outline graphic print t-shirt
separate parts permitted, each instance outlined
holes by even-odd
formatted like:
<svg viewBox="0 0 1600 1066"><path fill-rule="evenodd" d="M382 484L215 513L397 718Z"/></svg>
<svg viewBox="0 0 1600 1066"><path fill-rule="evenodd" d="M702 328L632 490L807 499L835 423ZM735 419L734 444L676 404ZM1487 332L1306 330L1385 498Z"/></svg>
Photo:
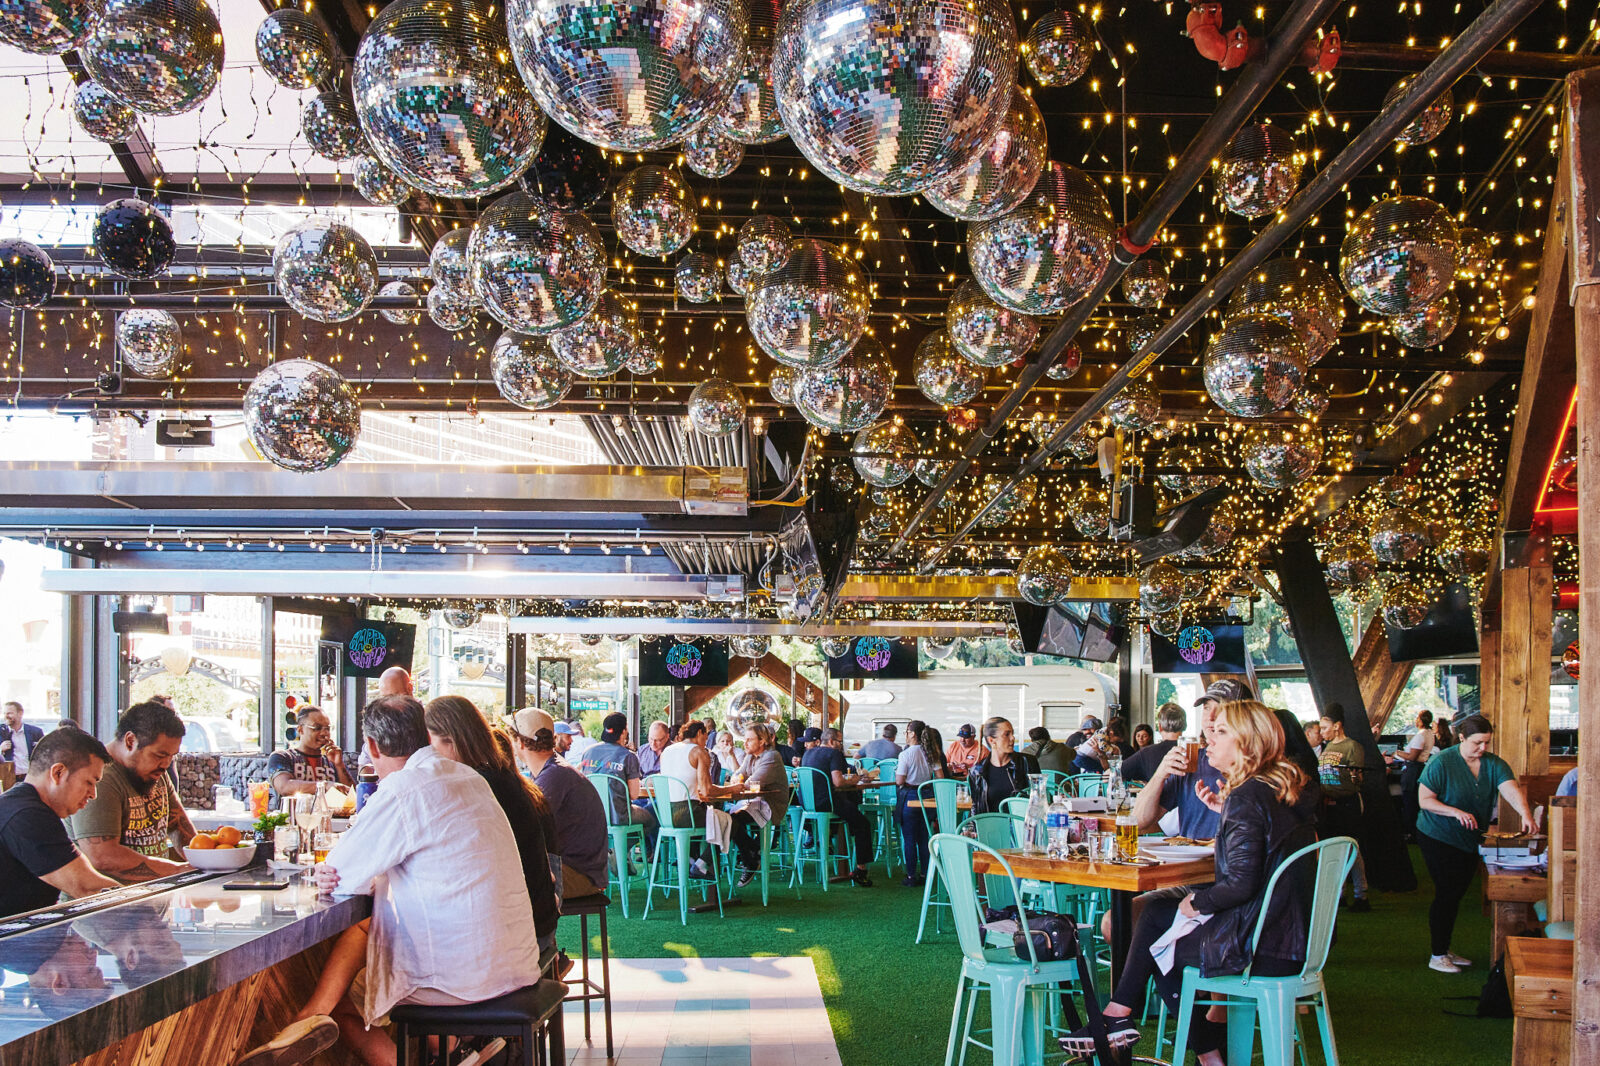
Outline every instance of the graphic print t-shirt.
<svg viewBox="0 0 1600 1066"><path fill-rule="evenodd" d="M141 793L130 774L114 760L107 767L94 799L70 820L70 829L74 840L99 836L117 836L123 845L143 855L165 857L168 853L172 798L169 779L163 773L147 793Z"/></svg>

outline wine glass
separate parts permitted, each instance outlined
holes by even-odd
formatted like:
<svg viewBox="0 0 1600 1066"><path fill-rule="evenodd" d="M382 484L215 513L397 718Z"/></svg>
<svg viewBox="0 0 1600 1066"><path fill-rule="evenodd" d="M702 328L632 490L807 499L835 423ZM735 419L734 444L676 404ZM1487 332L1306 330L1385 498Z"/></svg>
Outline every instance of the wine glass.
<svg viewBox="0 0 1600 1066"><path fill-rule="evenodd" d="M311 856L311 848L304 845L312 841L321 820L319 813L315 810L314 797L308 794L301 794L289 798L293 808L293 816L295 823L301 831L302 850L301 850L302 862L307 862Z"/></svg>

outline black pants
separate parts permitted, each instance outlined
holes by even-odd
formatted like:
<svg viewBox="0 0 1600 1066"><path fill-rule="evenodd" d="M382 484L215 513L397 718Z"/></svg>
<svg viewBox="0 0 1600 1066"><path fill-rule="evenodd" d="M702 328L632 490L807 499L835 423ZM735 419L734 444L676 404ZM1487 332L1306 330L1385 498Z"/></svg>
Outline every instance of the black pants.
<svg viewBox="0 0 1600 1066"><path fill-rule="evenodd" d="M739 862L746 870L759 871L761 867L761 829L747 810L738 810L731 813L732 823L732 838L739 857Z"/></svg>
<svg viewBox="0 0 1600 1066"><path fill-rule="evenodd" d="M1410 836L1416 835L1416 825L1420 809L1419 802L1419 792L1420 778L1425 764L1419 759L1404 762L1400 772L1403 828L1406 834Z"/></svg>
<svg viewBox="0 0 1600 1066"><path fill-rule="evenodd" d="M1430 955L1448 954L1460 904L1471 884L1480 862L1479 855L1437 840L1420 831L1417 835L1418 846L1435 887L1435 895L1429 909Z"/></svg>
<svg viewBox="0 0 1600 1066"><path fill-rule="evenodd" d="M918 798L916 787L902 786L897 791L897 816L905 846L904 858L908 879L915 880L931 873L929 838L923 809L908 806L909 802Z"/></svg>
<svg viewBox="0 0 1600 1066"><path fill-rule="evenodd" d="M834 807L834 813L843 822L853 841L855 848L857 865L864 867L874 861L874 838L869 820L856 803L843 800L837 800Z"/></svg>

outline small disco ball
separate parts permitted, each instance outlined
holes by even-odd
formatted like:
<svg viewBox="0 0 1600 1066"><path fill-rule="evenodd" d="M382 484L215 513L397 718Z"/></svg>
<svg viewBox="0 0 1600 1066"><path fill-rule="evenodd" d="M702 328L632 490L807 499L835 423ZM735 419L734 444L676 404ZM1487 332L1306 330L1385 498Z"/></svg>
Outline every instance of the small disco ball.
<svg viewBox="0 0 1600 1066"><path fill-rule="evenodd" d="M1121 284L1124 296L1132 306L1144 309L1158 308L1169 292L1170 278L1167 265L1157 258L1140 258L1133 263L1123 275Z"/></svg>
<svg viewBox="0 0 1600 1066"><path fill-rule="evenodd" d="M748 32L746 5L732 0L638 0L596 3L591 0L514 0L506 7L511 46L519 72L545 111L578 137L605 148L627 152L659 150L679 142L722 109L744 68Z"/></svg>
<svg viewBox="0 0 1600 1066"><path fill-rule="evenodd" d="M690 395L687 407L687 417L692 428L701 435L714 438L727 437L740 429L746 422L746 409L743 391L731 382L720 378L711 378L697 385Z"/></svg>
<svg viewBox="0 0 1600 1066"><path fill-rule="evenodd" d="M1160 615L1178 608L1182 598L1184 580L1182 572L1166 560L1160 560L1143 569L1139 576L1139 601L1143 609Z"/></svg>
<svg viewBox="0 0 1600 1066"><path fill-rule="evenodd" d="M999 367L1010 363L1026 354L1036 342L1040 328L1038 319L1001 306L990 298L975 281L968 279L961 284L952 296L946 311L946 329L951 342L966 359L981 367Z"/></svg>
<svg viewBox="0 0 1600 1066"><path fill-rule="evenodd" d="M38 54L59 54L77 47L84 41L101 6L96 0L9 0L0 11L0 41L27 52Z"/></svg>
<svg viewBox="0 0 1600 1066"><path fill-rule="evenodd" d="M301 129L307 143L315 153L328 159L338 161L349 159L368 150L353 103L340 92L324 92L307 99L301 109Z"/></svg>
<svg viewBox="0 0 1600 1066"><path fill-rule="evenodd" d="M628 356L624 365L629 372L638 376L649 376L658 372L662 365L662 357L658 343L653 337L640 336L636 339L633 349Z"/></svg>
<svg viewBox="0 0 1600 1066"><path fill-rule="evenodd" d="M1412 560L1432 543L1426 524L1414 512L1397 507L1382 514L1372 525L1369 543L1374 557L1384 564L1398 564Z"/></svg>
<svg viewBox="0 0 1600 1066"><path fill-rule="evenodd" d="M1397 143L1414 147L1433 141L1443 132L1452 117L1453 107L1453 95L1447 87L1442 94L1434 100L1408 125L1396 137ZM1385 109L1407 91L1414 77L1407 75L1396 81L1386 94L1382 105Z"/></svg>
<svg viewBox="0 0 1600 1066"><path fill-rule="evenodd" d="M1115 242L1115 230L1107 197L1080 169L1052 161L1023 205L1009 215L968 227L968 254L973 275L996 303L1027 314L1045 314L1063 311L1088 293L1108 265Z"/></svg>
<svg viewBox="0 0 1600 1066"><path fill-rule="evenodd" d="M726 719L731 730L741 732L753 724L776 722L781 714L780 706L774 696L762 689L753 686L742 689L731 697L727 705Z"/></svg>
<svg viewBox="0 0 1600 1066"><path fill-rule="evenodd" d="M1084 426L1071 436L1063 443L1062 448L1068 453L1080 459L1090 459L1096 455L1102 435L1100 431L1092 426Z"/></svg>
<svg viewBox="0 0 1600 1066"><path fill-rule="evenodd" d="M55 288L55 277L53 263L48 254L31 242L14 238L0 239L0 304L15 308L29 308L41 306L50 298Z"/></svg>
<svg viewBox="0 0 1600 1066"><path fill-rule="evenodd" d="M224 44L220 23L206 0L106 0L79 54L92 79L136 111L153 115L176 115L196 108L216 87L224 62Z"/></svg>
<svg viewBox="0 0 1600 1066"><path fill-rule="evenodd" d="M870 485L881 488L893 488L905 483L912 475L912 463L921 446L914 432L901 421L890 419L873 424L857 434L852 444L853 464L860 477Z"/></svg>
<svg viewBox="0 0 1600 1066"><path fill-rule="evenodd" d="M361 411L355 390L333 368L302 358L271 363L254 378L245 395L243 404L245 429L254 447L275 465L295 472L315 472L333 468L355 447L361 430Z"/></svg>
<svg viewBox="0 0 1600 1066"><path fill-rule="evenodd" d="M944 330L928 333L917 346L913 364L913 375L919 390L931 401L947 408L964 404L980 393L987 381L987 368L971 363L957 350Z"/></svg>
<svg viewBox="0 0 1600 1066"><path fill-rule="evenodd" d="M1459 258L1456 277L1461 280L1485 280L1495 271L1495 239L1492 235L1474 227L1463 226L1458 228L1459 240Z"/></svg>
<svg viewBox="0 0 1600 1066"><path fill-rule="evenodd" d="M1232 517L1218 510L1213 512L1212 518L1199 539L1186 550L1185 554L1193 557L1202 558L1216 555L1228 547L1232 540L1235 532L1235 523ZM1224 501L1220 508L1226 508L1228 501Z"/></svg>
<svg viewBox="0 0 1600 1066"><path fill-rule="evenodd" d="M278 240L273 257L274 272L278 289L291 308L306 317L324 323L343 322L361 313L376 291L378 275L376 258L367 241L353 228L326 218L312 217L293 228Z"/></svg>
<svg viewBox="0 0 1600 1066"><path fill-rule="evenodd" d="M604 153L558 126L547 126L543 144L523 177L526 190L554 206L567 210L584 210L595 205L604 197L610 178L610 168Z"/></svg>
<svg viewBox="0 0 1600 1066"><path fill-rule="evenodd" d="M1322 560L1329 577L1349 587L1360 587L1371 581L1376 572L1376 561L1367 543L1356 537L1342 539L1331 545L1322 553Z"/></svg>
<svg viewBox="0 0 1600 1066"><path fill-rule="evenodd" d="M177 247L171 225L165 217L147 202L134 198L113 201L100 208L93 227L93 242L96 251L111 269L123 277L134 279L149 279L165 273L173 261Z"/></svg>
<svg viewBox="0 0 1600 1066"><path fill-rule="evenodd" d="M1459 251L1459 232L1447 212L1438 204L1423 197L1399 196L1376 201L1349 228L1340 248L1340 276L1351 298L1373 314L1392 316L1415 312L1435 302L1453 284Z"/></svg>
<svg viewBox="0 0 1600 1066"><path fill-rule="evenodd" d="M1038 606L1051 606L1062 601L1071 591L1074 573L1069 556L1061 549L1048 545L1040 545L1028 549L1017 569L1016 576L1019 595L1029 603Z"/></svg>
<svg viewBox="0 0 1600 1066"><path fill-rule="evenodd" d="M753 216L740 227L736 239L737 255L747 268L757 274L765 274L783 265L790 252L791 236L789 228L783 220L771 215L763 214Z"/></svg>
<svg viewBox="0 0 1600 1066"><path fill-rule="evenodd" d="M691 133L684 141L683 150L686 165L696 173L707 178L716 179L724 177L734 172L744 159L744 145L721 132L712 124L708 123Z"/></svg>
<svg viewBox="0 0 1600 1066"><path fill-rule="evenodd" d="M917 481L928 487L936 486L954 468L956 457L960 455L960 449L952 438L942 437L937 441L935 450L941 455L947 455L951 458L921 457L913 465L913 473Z"/></svg>
<svg viewBox="0 0 1600 1066"><path fill-rule="evenodd" d="M126 368L142 377L156 379L168 378L176 368L181 349L181 329L175 317L161 309L135 308L118 315L115 332L117 349Z"/></svg>
<svg viewBox="0 0 1600 1066"><path fill-rule="evenodd" d="M1480 534L1457 528L1450 531L1436 550L1436 560L1447 575L1457 579L1468 579L1482 576L1489 562L1488 550Z"/></svg>
<svg viewBox="0 0 1600 1066"><path fill-rule="evenodd" d="M1157 422L1161 413L1161 396L1154 386L1146 380L1139 380L1128 383L1119 393L1106 403L1105 412L1113 425L1128 430L1146 430Z"/></svg>
<svg viewBox="0 0 1600 1066"><path fill-rule="evenodd" d="M1281 257L1262 264L1233 292L1228 305L1228 318L1248 311L1269 314L1284 320L1299 334L1308 365L1316 364L1337 341L1345 313L1342 293L1334 279L1321 265L1309 260Z"/></svg>
<svg viewBox="0 0 1600 1066"><path fill-rule="evenodd" d="M989 141L1010 107L1016 72L1017 36L1011 5L1001 0L977 0L931 7L922 0L789 0L784 4L772 60L773 81L783 125L804 156L829 178L850 189L871 195L908 195L958 171Z"/></svg>
<svg viewBox="0 0 1600 1066"><path fill-rule="evenodd" d="M1305 364L1303 345L1294 330L1284 321L1268 314L1248 313L1231 318L1211 339L1204 356L1203 377L1209 397L1226 412L1240 418L1255 418L1281 411L1288 406L1304 384Z"/></svg>
<svg viewBox="0 0 1600 1066"><path fill-rule="evenodd" d="M1426 618L1432 606L1429 596L1413 583L1408 581L1399 581L1389 587L1383 595L1382 612L1386 624L1398 629L1411 629L1421 624Z"/></svg>
<svg viewBox="0 0 1600 1066"><path fill-rule="evenodd" d="M468 629L478 624L482 617L483 611L479 605L468 605L461 607L446 609L441 612L442 617L446 624L453 629Z"/></svg>
<svg viewBox="0 0 1600 1066"><path fill-rule="evenodd" d="M1094 37L1087 19L1082 15L1066 10L1048 11L1038 18L1029 29L1022 47L1023 57L1030 72L1041 86L1056 87L1068 85L1080 78L1088 69L1095 49Z"/></svg>
<svg viewBox="0 0 1600 1066"><path fill-rule="evenodd" d="M1438 299L1417 311L1395 316L1389 320L1389 332L1405 346L1419 348L1434 347L1443 343L1455 329L1459 319L1460 307L1459 301L1453 291L1446 290Z"/></svg>
<svg viewBox="0 0 1600 1066"><path fill-rule="evenodd" d="M1035 501L1037 494L1037 487L1031 479L1024 480L1013 486L1007 487L1008 479L1000 475L991 474L985 476L979 486L978 497L974 502L974 510L992 501L980 522L987 527L999 525L1014 519Z"/></svg>
<svg viewBox="0 0 1600 1066"><path fill-rule="evenodd" d="M1048 161L1048 142L1043 118L1037 104L1020 88L1015 90L1010 107L990 140L959 169L950 175L921 189L921 194L938 210L957 219L979 221L996 218L1020 206L1032 191Z"/></svg>
<svg viewBox="0 0 1600 1066"><path fill-rule="evenodd" d="M379 311L383 318L393 324L404 326L414 326L419 324L421 319L421 308L386 308ZM400 280L393 280L382 285L378 291L378 296L396 296L417 297L417 289L407 282Z"/></svg>
<svg viewBox="0 0 1600 1066"><path fill-rule="evenodd" d="M1162 321L1158 316L1151 314L1142 314L1129 319L1124 328L1124 338L1129 354L1142 351L1154 338L1161 329Z"/></svg>
<svg viewBox="0 0 1600 1066"><path fill-rule="evenodd" d="M550 334L552 347L560 361L579 376L596 379L609 377L624 365L636 342L637 326L634 310L610 290L603 290L590 313L573 324Z"/></svg>
<svg viewBox="0 0 1600 1066"><path fill-rule="evenodd" d="M1291 409L1299 416L1312 420L1319 420L1325 412L1330 402L1330 396L1327 389L1306 387L1296 394L1291 402Z"/></svg>
<svg viewBox="0 0 1600 1066"><path fill-rule="evenodd" d="M1158 475L1158 480L1165 489L1182 497L1193 496L1224 483L1226 479L1221 475L1203 475L1189 472L1195 469L1215 464L1210 462L1200 449L1191 444L1180 444L1167 450L1162 457L1161 466L1180 469L1170 472L1164 472Z"/></svg>
<svg viewBox="0 0 1600 1066"><path fill-rule="evenodd" d="M1066 381L1074 377L1081 368L1083 356L1081 347L1074 341L1068 343L1056 357L1045 371L1046 377L1054 381Z"/></svg>
<svg viewBox="0 0 1600 1066"><path fill-rule="evenodd" d="M527 169L542 144L548 122L510 60L505 18L490 0L393 0L378 13L361 37L352 68L353 95L360 122L376 154L409 184L438 196L463 198L480 196L508 187Z"/></svg>
<svg viewBox="0 0 1600 1066"><path fill-rule="evenodd" d="M793 403L808 423L822 429L843 434L858 431L876 420L893 394L895 371L881 345L875 339L865 338L832 366L807 367L798 372L793 389Z"/></svg>
<svg viewBox="0 0 1600 1066"><path fill-rule="evenodd" d="M747 327L762 349L778 361L798 368L826 366L835 363L855 346L865 330L870 304L865 282L845 255L833 244L805 237L791 242L787 257L771 271L762 275L757 286L746 294Z"/></svg>
<svg viewBox="0 0 1600 1066"><path fill-rule="evenodd" d="M921 650L933 660L942 661L950 657L964 642L961 637L954 637L946 641L928 637L922 637L920 641Z"/></svg>
<svg viewBox="0 0 1600 1066"><path fill-rule="evenodd" d="M546 333L571 326L594 308L605 285L606 259L604 242L596 225L585 214L556 208L528 194L516 191L498 199L479 217L465 249L470 289L492 316L508 328L527 333Z"/></svg>
<svg viewBox="0 0 1600 1066"><path fill-rule="evenodd" d="M113 96L96 82L86 81L77 87L72 100L72 113L79 127L92 138L107 143L125 142L138 128L137 115L134 110Z"/></svg>
<svg viewBox="0 0 1600 1066"><path fill-rule="evenodd" d="M781 365L772 370L769 380L769 393L774 401L781 405L793 405L793 391L797 375L796 369Z"/></svg>
<svg viewBox="0 0 1600 1066"><path fill-rule="evenodd" d="M397 205L405 200L412 191L398 176L376 157L361 155L351 166L353 184L360 195L372 204L383 206Z"/></svg>
<svg viewBox="0 0 1600 1066"><path fill-rule="evenodd" d="M436 286L443 287L470 301L474 297L467 255L469 244L475 227L460 227L446 231L436 240L430 253L429 272ZM490 211L501 202L497 201Z"/></svg>
<svg viewBox="0 0 1600 1066"><path fill-rule="evenodd" d="M1289 425L1257 425L1249 427L1244 434L1241 452L1248 473L1258 486L1273 491L1286 489L1302 481L1313 473L1322 457L1323 443L1321 433L1313 426Z"/></svg>
<svg viewBox="0 0 1600 1066"><path fill-rule="evenodd" d="M722 274L715 257L701 253L690 253L680 259L675 269L675 282L678 293L687 300L694 303L707 303L716 297L721 286Z"/></svg>
<svg viewBox="0 0 1600 1066"><path fill-rule="evenodd" d="M311 89L332 76L335 68L334 50L331 41L321 23L310 14L295 7L285 7L270 12L259 25L255 38L256 53L261 66L273 80L287 88L297 90Z"/></svg>
<svg viewBox="0 0 1600 1066"><path fill-rule="evenodd" d="M822 637L818 642L818 647L827 658L839 658L849 654L853 641L851 637Z"/></svg>
<svg viewBox="0 0 1600 1066"><path fill-rule="evenodd" d="M492 348L490 365L492 377L502 397L517 406L534 411L546 409L563 400L573 384L572 372L554 355L548 337L505 331L497 339Z"/></svg>
<svg viewBox="0 0 1600 1066"><path fill-rule="evenodd" d="M756 145L770 143L787 136L778 109L771 68L773 48L781 12L779 0L751 0L749 7L747 56L743 67L726 102L713 120L712 125L741 144Z"/></svg>
<svg viewBox="0 0 1600 1066"><path fill-rule="evenodd" d="M693 235L697 217L692 190L678 171L652 165L637 167L624 177L613 195L612 216L618 239L628 248L641 255L665 257L679 251Z"/></svg>
<svg viewBox="0 0 1600 1066"><path fill-rule="evenodd" d="M430 320L441 329L453 333L466 329L474 320L476 309L474 303L454 290L436 283L429 291L426 302Z"/></svg>
<svg viewBox="0 0 1600 1066"><path fill-rule="evenodd" d="M761 660L768 652L771 645L770 639L764 636L754 635L752 636L732 636L729 640L730 651L734 656L755 660Z"/></svg>
<svg viewBox="0 0 1600 1066"><path fill-rule="evenodd" d="M1105 534L1109 527L1109 498L1105 490L1084 485L1081 490L1069 496L1065 504L1065 509L1073 526L1081 535L1094 537Z"/></svg>
<svg viewBox="0 0 1600 1066"><path fill-rule="evenodd" d="M1250 123L1241 128L1223 152L1217 165L1216 179L1218 192L1227 209L1248 218L1257 218L1276 212L1293 195L1299 183L1301 160L1293 135L1281 127L1266 123Z"/></svg>

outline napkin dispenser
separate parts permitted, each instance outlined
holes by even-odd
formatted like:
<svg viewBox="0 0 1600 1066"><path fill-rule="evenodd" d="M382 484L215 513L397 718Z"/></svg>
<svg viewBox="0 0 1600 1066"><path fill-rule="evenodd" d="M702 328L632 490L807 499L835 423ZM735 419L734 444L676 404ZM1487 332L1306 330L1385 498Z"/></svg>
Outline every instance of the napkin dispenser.
<svg viewBox="0 0 1600 1066"><path fill-rule="evenodd" d="M1069 812L1075 814L1106 813L1110 810L1107 799L1102 796L1092 796L1090 797L1077 797L1068 799Z"/></svg>

